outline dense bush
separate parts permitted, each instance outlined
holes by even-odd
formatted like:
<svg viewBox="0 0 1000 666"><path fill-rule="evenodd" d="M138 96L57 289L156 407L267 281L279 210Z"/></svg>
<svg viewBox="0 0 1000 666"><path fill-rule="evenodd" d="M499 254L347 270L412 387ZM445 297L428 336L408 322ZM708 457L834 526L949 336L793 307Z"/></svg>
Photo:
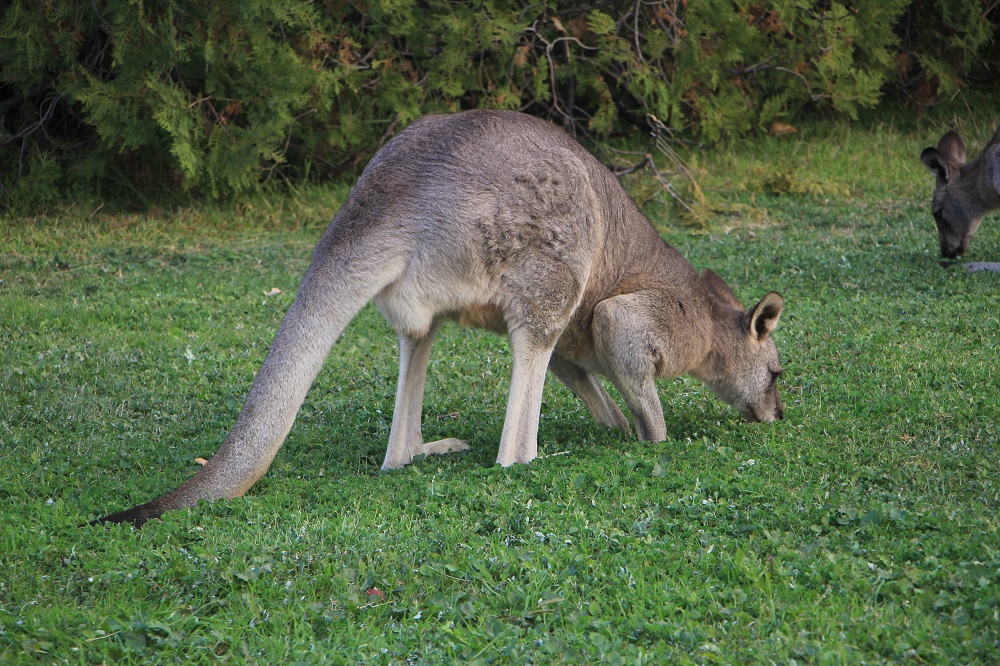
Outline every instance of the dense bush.
<svg viewBox="0 0 1000 666"><path fill-rule="evenodd" d="M767 0L670 0L530 3L523 0L422 0L317 1L269 0L224 3L184 0L13 1L0 18L0 171L2 205L20 210L72 196L128 199L141 204L146 196L172 190L223 197L254 189L267 180L320 180L355 171L384 139L423 113L483 107L520 109L555 120L581 137L597 139L644 124L646 113L705 141L761 130L809 109L852 115L878 102L887 85L925 101L955 90L997 62L994 35L999 9L980 0Z"/></svg>
<svg viewBox="0 0 1000 666"><path fill-rule="evenodd" d="M1000 42L997 33L1000 22L1000 3L995 0L912 0L895 28L900 38L896 71L888 87L891 92L901 92L911 99L922 104L933 103L940 96L951 95L969 84L996 87L1000 80Z"/></svg>

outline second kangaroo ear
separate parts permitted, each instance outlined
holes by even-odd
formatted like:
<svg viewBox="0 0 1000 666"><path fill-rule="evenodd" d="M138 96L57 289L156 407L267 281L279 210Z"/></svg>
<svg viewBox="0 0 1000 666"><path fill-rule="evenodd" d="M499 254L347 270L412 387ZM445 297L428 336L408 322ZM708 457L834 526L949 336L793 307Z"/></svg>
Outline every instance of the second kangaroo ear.
<svg viewBox="0 0 1000 666"><path fill-rule="evenodd" d="M949 131L940 139L936 148L926 148L920 155L921 160L935 175L940 183L947 183L957 174L958 168L966 162L966 152L964 143L957 132Z"/></svg>
<svg viewBox="0 0 1000 666"><path fill-rule="evenodd" d="M756 341L763 341L776 327L784 306L784 298L778 292L768 292L752 309L747 311L745 320L749 335Z"/></svg>
<svg viewBox="0 0 1000 666"><path fill-rule="evenodd" d="M953 131L949 131L938 142L937 149L944 160L950 164L959 165L965 164L967 160L965 144L957 132Z"/></svg>
<svg viewBox="0 0 1000 666"><path fill-rule="evenodd" d="M942 159L937 149L932 147L928 147L922 151L920 158L922 162L930 171L934 173L937 180L941 183L947 183L948 179L948 168L946 164Z"/></svg>

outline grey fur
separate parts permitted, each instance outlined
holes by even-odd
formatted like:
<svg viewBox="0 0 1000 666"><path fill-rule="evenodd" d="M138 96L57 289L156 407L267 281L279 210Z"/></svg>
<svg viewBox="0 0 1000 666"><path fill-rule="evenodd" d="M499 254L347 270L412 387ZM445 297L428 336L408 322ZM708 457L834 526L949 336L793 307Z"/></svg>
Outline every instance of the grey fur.
<svg viewBox="0 0 1000 666"><path fill-rule="evenodd" d="M663 440L667 433L654 379L691 373L751 420L770 421L784 416L775 381L781 369L771 333L781 316L783 297L771 291L753 309L745 310L722 280L708 270L701 276L680 254L663 242L611 173L568 135L546 122L515 112L474 111L451 115L423 117L398 135L376 154L316 247L314 258L230 434L214 457L189 481L153 502L94 521L142 523L169 510L219 498L240 496L264 475L292 425L302 401L336 339L368 299L374 302L399 335L400 375L384 470L406 466L415 456L469 448L456 438L425 444L420 430L425 378L433 337L446 319L507 334L511 339L513 367L507 411L497 457L498 464L527 463L535 458L543 382L547 367L581 399L599 423L627 430L628 422L597 376L607 376L624 397L640 440Z"/></svg>
<svg viewBox="0 0 1000 666"><path fill-rule="evenodd" d="M979 156L969 163L966 158L966 147L957 132L948 132L939 141L937 147L926 148L921 154L921 161L935 174L936 184L932 199L932 212L938 230L941 255L947 258L954 258L965 253L972 237L978 229L984 216L1000 208L1000 127Z"/></svg>

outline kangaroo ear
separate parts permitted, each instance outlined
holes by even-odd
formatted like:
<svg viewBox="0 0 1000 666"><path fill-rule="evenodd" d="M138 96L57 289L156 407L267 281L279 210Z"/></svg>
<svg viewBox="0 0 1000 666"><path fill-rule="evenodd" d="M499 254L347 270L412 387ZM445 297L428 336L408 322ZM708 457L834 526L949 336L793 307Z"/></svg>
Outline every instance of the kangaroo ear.
<svg viewBox="0 0 1000 666"><path fill-rule="evenodd" d="M966 149L963 141L957 132L953 131L949 131L938 142L937 149L945 161L957 165L962 165L966 163Z"/></svg>
<svg viewBox="0 0 1000 666"><path fill-rule="evenodd" d="M756 341L763 341L776 327L784 306L784 299L778 292L771 292L766 295L751 310L747 311L745 320L749 335Z"/></svg>
<svg viewBox="0 0 1000 666"><path fill-rule="evenodd" d="M936 148L926 148L921 154L920 158L924 165L934 173L939 183L946 184L956 175L960 166L966 162L966 153L964 143L959 135L955 131L950 131L941 138Z"/></svg>
<svg viewBox="0 0 1000 666"><path fill-rule="evenodd" d="M943 184L948 182L948 168L945 162L942 160L938 150L932 147L928 147L922 151L920 158L923 163L930 171L934 173L938 182Z"/></svg>
<svg viewBox="0 0 1000 666"><path fill-rule="evenodd" d="M709 269L706 269L702 272L701 279L705 287L713 297L722 302L741 309L744 308L735 295L721 277Z"/></svg>

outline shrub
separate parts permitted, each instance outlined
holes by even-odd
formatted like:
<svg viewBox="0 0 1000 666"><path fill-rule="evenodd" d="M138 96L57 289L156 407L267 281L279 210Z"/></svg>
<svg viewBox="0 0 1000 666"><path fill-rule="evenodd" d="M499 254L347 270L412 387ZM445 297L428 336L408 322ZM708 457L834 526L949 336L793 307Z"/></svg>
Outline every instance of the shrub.
<svg viewBox="0 0 1000 666"><path fill-rule="evenodd" d="M901 39L896 68L889 87L920 103L933 103L941 96L950 96L971 83L986 86L995 86L1000 76L996 72L1000 62L1000 40L996 40L1000 19L1000 3L981 0L913 0L895 28Z"/></svg>
<svg viewBox="0 0 1000 666"><path fill-rule="evenodd" d="M583 6L559 0L538 5L520 0L484 0L474 5L453 0L370 0L366 2L269 0L223 3L186 0L109 0L89 2L13 1L0 20L0 131L4 205L19 211L67 196L118 198L140 204L167 189L220 198L252 190L269 181L324 180L355 171L386 138L421 114L479 107L519 109L552 119L587 141L644 126L646 113L707 142L764 129L809 110L855 116L859 108L876 105L886 82L920 70L928 86L952 91L991 43L993 25L973 0L844 0L708 0L606 1ZM921 52L912 56L896 50L900 37ZM948 69L956 51L962 54L961 66ZM934 33L935 17L948 30Z"/></svg>

